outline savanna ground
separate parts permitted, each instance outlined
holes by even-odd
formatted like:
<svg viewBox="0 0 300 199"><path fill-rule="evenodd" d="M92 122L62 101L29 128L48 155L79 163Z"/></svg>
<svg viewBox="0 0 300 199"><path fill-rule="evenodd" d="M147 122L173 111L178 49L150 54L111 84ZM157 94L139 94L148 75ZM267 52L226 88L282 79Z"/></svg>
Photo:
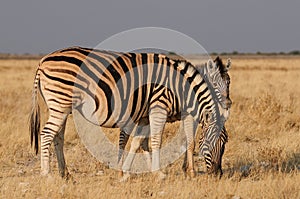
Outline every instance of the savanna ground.
<svg viewBox="0 0 300 199"><path fill-rule="evenodd" d="M98 162L84 147L77 134L71 117L68 121L65 139L65 154L68 167L73 178L67 182L58 176L56 157L51 158L52 177L41 177L39 156L36 156L30 146L28 126L28 117L31 101L31 93L37 60L16 59L0 60L0 119L0 198L115 198L119 197L126 198L300 198L300 82L300 56L233 56L232 60L231 79L231 97L233 101L230 118L226 125L229 135L229 141L226 146L223 163L224 176L220 179L202 174L205 169L202 161L197 161L199 168L199 174L193 179L186 179L181 170L182 158L166 168L167 178L163 181L156 181L152 174L144 174L132 176L129 181L122 183L118 182L118 172ZM171 134L177 131L178 123L167 125L165 134ZM116 130L109 135L117 140L118 131ZM196 64L196 57L191 57L191 61Z"/></svg>

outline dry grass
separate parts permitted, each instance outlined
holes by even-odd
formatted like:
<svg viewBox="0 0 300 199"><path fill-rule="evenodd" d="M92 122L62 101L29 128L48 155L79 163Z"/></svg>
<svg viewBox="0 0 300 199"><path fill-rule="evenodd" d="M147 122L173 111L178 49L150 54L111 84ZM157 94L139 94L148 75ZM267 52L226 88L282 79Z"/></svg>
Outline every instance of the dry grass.
<svg viewBox="0 0 300 199"><path fill-rule="evenodd" d="M98 162L87 151L76 134L73 121L69 120L66 131L65 152L68 166L74 180L67 182L58 177L57 165L55 156L51 159L52 177L41 178L39 174L40 166L39 157L34 155L29 143L29 134L27 126L33 79L38 60L0 60L0 120L0 198L101 198L105 197L146 198L229 198L237 197L246 198L300 198L300 100L300 57L254 57L237 57L233 59L231 94L233 102L230 120L226 123L229 134L229 138L224 157L224 177L220 180L200 173L195 179L185 179L181 171L182 158L165 169L168 174L167 179L159 182L155 181L152 174L143 174L134 176L126 183L116 182L118 178L117 172ZM171 134L176 130L178 123L167 126L166 133ZM109 132L112 140L117 136L117 130ZM200 165L199 170L204 171L202 162L196 162Z"/></svg>

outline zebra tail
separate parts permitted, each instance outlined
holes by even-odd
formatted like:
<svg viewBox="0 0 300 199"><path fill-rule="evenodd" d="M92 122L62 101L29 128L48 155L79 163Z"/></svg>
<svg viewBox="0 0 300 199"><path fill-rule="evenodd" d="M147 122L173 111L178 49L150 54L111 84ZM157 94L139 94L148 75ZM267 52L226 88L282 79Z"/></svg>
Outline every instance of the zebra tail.
<svg viewBox="0 0 300 199"><path fill-rule="evenodd" d="M33 140L34 142L34 146L35 152L36 154L38 153L39 143L38 145L38 140L40 129L40 107L39 107L37 95L38 95L39 82L40 78L39 70L37 70L34 82L34 86L32 96L32 106L30 116L30 123L29 127L30 133L31 147L33 144Z"/></svg>

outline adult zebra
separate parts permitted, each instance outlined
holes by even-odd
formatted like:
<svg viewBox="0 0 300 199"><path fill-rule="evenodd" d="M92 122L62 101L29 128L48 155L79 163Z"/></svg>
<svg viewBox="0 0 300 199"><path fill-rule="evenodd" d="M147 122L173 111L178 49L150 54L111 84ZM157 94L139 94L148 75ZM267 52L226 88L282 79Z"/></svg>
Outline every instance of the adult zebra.
<svg viewBox="0 0 300 199"><path fill-rule="evenodd" d="M167 118L182 112L184 128L189 148L188 157L189 170L194 170L193 165L194 136L195 128L201 119L209 113L215 122L208 131L206 138L213 146L219 134L219 130L222 123L219 116L218 107L213 100L213 93L222 101L222 108L227 109L231 104L226 98L226 86L216 65L210 59L206 67L215 78L215 93L210 90L204 80L195 68L188 62L173 61L164 55L149 53L121 53L97 50L79 47L72 47L54 52L41 59L35 76L33 94L33 105L30 118L31 145L34 141L36 154L38 150L38 138L40 127L40 114L37 96L39 90L49 110L49 118L40 134L41 140L41 174L46 176L49 172L49 149L53 140L57 156L60 175L64 177L68 174L65 163L63 148L64 134L67 117L74 107L89 121L100 126L122 129L133 125L144 118L149 118L150 124L152 155L152 170L159 170L159 152L161 141L161 133ZM170 91L177 95L169 95ZM173 106L174 102L178 106Z"/></svg>
<svg viewBox="0 0 300 199"><path fill-rule="evenodd" d="M133 132L133 140L132 140L128 155L126 158L125 162L123 162L124 156L124 151L130 135L132 132L132 128L128 131L124 130L120 131L119 140L119 153L118 158L119 168L121 171L120 173L122 176L124 171L126 174L123 178L124 181L129 177L129 173L126 172L130 170L137 149L141 146L144 151L148 164L148 168L151 162L148 144L148 140L150 131L149 126L149 121L145 117L144 121L140 121L135 127L135 132ZM218 140L216 145L211 152L207 151L204 155L207 168L208 172L217 174L220 170L220 176L222 176L222 168L221 166L222 158L225 148L225 144L227 141L228 136L225 127L224 127ZM226 85L226 99L230 102L229 90L230 84L230 78L228 74L228 70L230 69L231 63L230 59L227 60L226 66L218 56L214 61L219 69L221 74L221 76ZM213 78L210 78L210 75L206 69L205 71L205 65L200 65L202 66L197 66L197 70L199 71L202 76L206 78L206 83L211 84ZM203 134L199 142L199 146L200 148L204 147L205 125L207 128L207 121L201 121L203 129ZM181 119L180 114L178 114L179 116L175 117L171 117L167 118L167 122L174 122ZM229 110L226 110L223 114L225 122L229 116ZM183 165L183 171L185 172L187 168L186 161L186 155Z"/></svg>

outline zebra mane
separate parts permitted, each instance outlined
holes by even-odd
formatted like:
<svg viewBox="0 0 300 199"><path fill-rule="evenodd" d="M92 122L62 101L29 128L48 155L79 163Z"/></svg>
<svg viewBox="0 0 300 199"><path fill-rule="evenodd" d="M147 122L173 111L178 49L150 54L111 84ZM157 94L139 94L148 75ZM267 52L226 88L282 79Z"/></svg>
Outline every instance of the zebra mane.
<svg viewBox="0 0 300 199"><path fill-rule="evenodd" d="M191 66L195 68L196 69L197 69L192 63L184 59L175 59L177 60L169 59L172 60L176 63L175 64L179 65L184 64L184 66L186 66L191 67Z"/></svg>
<svg viewBox="0 0 300 199"><path fill-rule="evenodd" d="M170 58L168 59L172 60L177 64L181 64L182 63L192 65L191 63L184 59L172 59Z"/></svg>
<svg viewBox="0 0 300 199"><path fill-rule="evenodd" d="M206 72L205 71L206 63L198 65L195 66L195 67L202 77L204 77L204 76Z"/></svg>
<svg viewBox="0 0 300 199"><path fill-rule="evenodd" d="M230 68L230 58L229 61L226 66L225 64L224 64L222 60L219 56L217 56L214 61L218 67L221 75L223 76L223 75L227 73L229 68Z"/></svg>
<svg viewBox="0 0 300 199"><path fill-rule="evenodd" d="M222 76L228 72L228 66L225 65L222 60L218 55L214 60L214 64L215 62L218 67L219 71ZM202 76L204 76L206 72L205 73L205 68L207 63L203 63L205 64L195 65L195 67L199 72Z"/></svg>

